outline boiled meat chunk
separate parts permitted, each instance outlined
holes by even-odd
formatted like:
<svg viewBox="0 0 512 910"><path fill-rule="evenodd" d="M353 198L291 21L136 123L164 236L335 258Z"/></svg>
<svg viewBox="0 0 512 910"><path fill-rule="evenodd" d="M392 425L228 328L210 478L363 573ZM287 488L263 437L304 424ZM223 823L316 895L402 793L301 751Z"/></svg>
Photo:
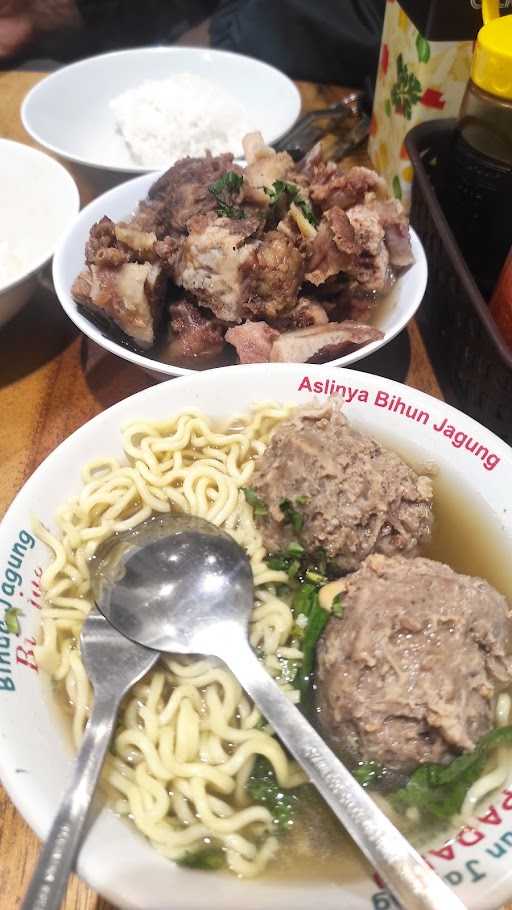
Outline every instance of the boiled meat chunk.
<svg viewBox="0 0 512 910"><path fill-rule="evenodd" d="M257 519L266 549L270 552L284 552L297 534L287 522L279 504L287 498L294 504L299 497L304 521L300 540L309 553L323 547L329 560L342 571L354 571L370 553L416 555L418 546L429 541L432 524L432 484L428 477L419 475L395 453L386 449L372 438L353 429L339 409L330 405L297 409L296 413L277 427L263 455L257 459L250 485L267 507L267 514Z"/></svg>
<svg viewBox="0 0 512 910"><path fill-rule="evenodd" d="M340 357L369 343L383 337L383 333L372 326L346 320L339 323L332 322L321 325L315 325L305 328L282 333L272 347L271 358L272 362L322 362Z"/></svg>
<svg viewBox="0 0 512 910"><path fill-rule="evenodd" d="M132 258L130 250L123 248L116 235L116 224L109 218L105 216L92 226L85 248L85 260L87 265L93 265L113 267L117 267L127 262Z"/></svg>
<svg viewBox="0 0 512 910"><path fill-rule="evenodd" d="M190 301L183 300L170 305L170 321L168 342L163 352L168 360L199 357L197 356L212 357L220 354L224 346L223 332L220 324L207 313Z"/></svg>
<svg viewBox="0 0 512 910"><path fill-rule="evenodd" d="M337 206L345 210L357 204L364 203L368 193L375 197L384 199L388 196L385 181L375 172L365 167L355 166L344 174L333 161L326 164L321 163L314 167L311 178L310 193L311 199L324 210Z"/></svg>
<svg viewBox="0 0 512 910"><path fill-rule="evenodd" d="M269 197L264 188L270 189L276 180L284 180L294 164L293 160L287 152L277 152L265 144L261 133L256 132L247 135L243 141L243 145L247 166L244 171L244 198L249 202L264 206L269 204Z"/></svg>
<svg viewBox="0 0 512 910"><path fill-rule="evenodd" d="M408 774L424 762L448 762L463 750L472 750L479 738L495 727L495 707L497 694L512 683L512 662L506 648L512 632L511 609L504 597L482 579L459 574L446 565L424 558L372 555L354 573L336 584L343 604L343 617L331 618L317 648L316 694L320 726L329 743L351 764L373 760L392 772Z"/></svg>
<svg viewBox="0 0 512 910"><path fill-rule="evenodd" d="M241 325L228 329L224 339L236 348L240 363L259 363L269 362L273 343L279 336L279 332L272 328L266 322L256 322L246 321Z"/></svg>
<svg viewBox="0 0 512 910"><path fill-rule="evenodd" d="M323 284L329 279L343 272L347 272L353 263L357 249L355 240L354 229L346 213L340 207L334 207L325 213L320 222L316 235L309 248L305 276L306 280L316 286Z"/></svg>
<svg viewBox="0 0 512 910"><path fill-rule="evenodd" d="M304 263L302 255L286 235L277 230L266 232L261 240L252 244L252 255L245 259L240 269L244 277L246 298L243 306L243 314L251 318L255 316L259 318L271 319L295 306L299 290L304 278Z"/></svg>
<svg viewBox="0 0 512 910"><path fill-rule="evenodd" d="M341 272L358 285L360 289L366 292L380 293L391 287L394 279L390 266L389 255L385 240L385 231L377 211L366 205L355 205L345 211L336 205L324 213L315 237L309 248L305 279L318 287Z"/></svg>
<svg viewBox="0 0 512 910"><path fill-rule="evenodd" d="M214 157L207 153L204 158L185 158L177 162L153 184L149 191L149 200L153 203L154 228L160 240L167 234L184 233L189 220L195 216L215 211L218 204L213 194L209 191L209 187L227 172L232 171L242 175L242 169L233 163L233 155L225 154Z"/></svg>
<svg viewBox="0 0 512 910"><path fill-rule="evenodd" d="M399 270L407 268L413 264L414 258L412 252L408 219L401 203L397 200L371 201L367 207L376 214L384 231L385 241L389 255L389 260L392 267Z"/></svg>
<svg viewBox="0 0 512 910"><path fill-rule="evenodd" d="M303 260L300 253L286 236L277 231L265 233L262 239L254 239L261 225L258 219L235 220L210 216L193 219L189 224L189 233L183 242L174 271L175 282L194 294L202 306L208 306L219 320L229 323L239 323L245 318L272 318L282 311L294 307L303 277Z"/></svg>
<svg viewBox="0 0 512 910"><path fill-rule="evenodd" d="M324 307L317 301L304 297L299 299L298 304L291 310L275 320L274 325L281 331L289 329L299 329L311 326L318 326L327 325L329 321L329 317Z"/></svg>
<svg viewBox="0 0 512 910"><path fill-rule="evenodd" d="M166 278L160 266L152 263L135 263L127 262L116 268L92 265L82 272L74 282L71 292L76 300L92 313L110 320L127 335L132 338L140 348L149 348L155 343L155 330L161 315L165 291Z"/></svg>
<svg viewBox="0 0 512 910"><path fill-rule="evenodd" d="M244 275L241 268L244 263L252 261L254 245L245 243L247 238L258 230L259 224L258 220L233 220L212 215L193 218L189 224L189 232L183 242L174 267L173 277L176 283L194 295L201 305L209 307L218 318L226 322L240 322L244 312L243 308L247 295Z"/></svg>

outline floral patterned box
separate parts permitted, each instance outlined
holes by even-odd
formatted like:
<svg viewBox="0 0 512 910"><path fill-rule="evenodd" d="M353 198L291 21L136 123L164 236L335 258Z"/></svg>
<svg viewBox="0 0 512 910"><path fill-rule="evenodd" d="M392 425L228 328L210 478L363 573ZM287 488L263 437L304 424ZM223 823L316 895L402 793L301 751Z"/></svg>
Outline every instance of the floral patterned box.
<svg viewBox="0 0 512 910"><path fill-rule="evenodd" d="M473 41L428 41L418 30L396 0L387 0L370 133L369 152L373 165L386 179L394 194L408 209L413 174L411 164L404 145L405 136L412 127L425 120L457 116L470 71Z"/></svg>

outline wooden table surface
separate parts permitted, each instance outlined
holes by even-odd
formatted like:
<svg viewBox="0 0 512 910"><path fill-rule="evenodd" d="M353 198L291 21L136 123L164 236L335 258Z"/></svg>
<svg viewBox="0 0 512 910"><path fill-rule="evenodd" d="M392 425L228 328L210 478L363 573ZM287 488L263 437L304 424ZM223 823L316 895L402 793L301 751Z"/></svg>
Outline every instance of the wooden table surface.
<svg viewBox="0 0 512 910"><path fill-rule="evenodd" d="M134 366L106 353L80 335L65 315L54 296L41 287L25 309L0 332L0 409L3 430L0 440L0 517L4 513L23 483L46 456L71 433L103 409L153 384L154 380ZM0 786L0 906L5 910L14 910L19 906L38 854L38 841L14 808L4 790ZM356 368L397 379L439 398L441 393L414 321L407 329L383 350L361 362ZM24 95L42 77L41 73L0 71L0 136L35 145L21 125L19 110ZM114 910L73 875L64 905L65 910ZM343 98L343 89L299 83L305 110ZM83 205L105 188L104 183L77 166L68 165L79 187Z"/></svg>

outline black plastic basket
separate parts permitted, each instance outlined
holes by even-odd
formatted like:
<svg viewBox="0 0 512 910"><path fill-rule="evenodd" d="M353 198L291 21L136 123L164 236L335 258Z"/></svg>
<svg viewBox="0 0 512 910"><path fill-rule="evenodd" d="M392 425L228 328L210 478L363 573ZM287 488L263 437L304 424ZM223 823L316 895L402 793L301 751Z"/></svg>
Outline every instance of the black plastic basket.
<svg viewBox="0 0 512 910"><path fill-rule="evenodd" d="M443 163L446 159L455 124L455 120L437 120L420 124L411 130L406 138L406 144L415 172L412 194L411 223L421 238L428 259L429 275L426 295L418 314L418 323L439 382L447 400L492 430L508 442L512 444L512 353L501 338L487 305L469 271L442 210L443 182Z"/></svg>

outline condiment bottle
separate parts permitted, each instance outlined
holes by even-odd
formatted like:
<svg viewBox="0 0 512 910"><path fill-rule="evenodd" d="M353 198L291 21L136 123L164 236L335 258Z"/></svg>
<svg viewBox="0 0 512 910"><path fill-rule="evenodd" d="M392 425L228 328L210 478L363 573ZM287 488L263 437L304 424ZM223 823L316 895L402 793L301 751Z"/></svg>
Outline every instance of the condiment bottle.
<svg viewBox="0 0 512 910"><path fill-rule="evenodd" d="M499 17L499 0L482 0L484 24L478 34L472 63L471 76L462 103L447 170L446 193L446 213L463 254L484 296L489 298L512 241L512 15Z"/></svg>
<svg viewBox="0 0 512 910"><path fill-rule="evenodd" d="M512 352L512 246L491 299L490 306L490 310L500 331L502 338Z"/></svg>

